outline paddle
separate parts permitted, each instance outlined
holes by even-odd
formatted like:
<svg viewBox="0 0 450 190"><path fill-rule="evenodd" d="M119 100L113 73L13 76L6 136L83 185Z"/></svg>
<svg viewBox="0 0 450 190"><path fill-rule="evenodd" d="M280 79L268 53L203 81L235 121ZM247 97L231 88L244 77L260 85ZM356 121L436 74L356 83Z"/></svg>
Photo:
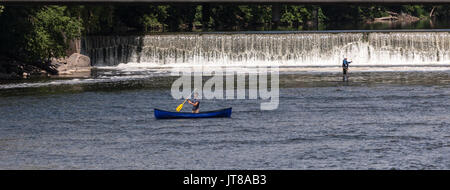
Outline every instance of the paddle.
<svg viewBox="0 0 450 190"><path fill-rule="evenodd" d="M188 99L189 97L190 99L191 95L198 89L194 89L188 98L186 98L184 102L177 107L176 110L178 112L180 112L183 107L183 106Z"/></svg>

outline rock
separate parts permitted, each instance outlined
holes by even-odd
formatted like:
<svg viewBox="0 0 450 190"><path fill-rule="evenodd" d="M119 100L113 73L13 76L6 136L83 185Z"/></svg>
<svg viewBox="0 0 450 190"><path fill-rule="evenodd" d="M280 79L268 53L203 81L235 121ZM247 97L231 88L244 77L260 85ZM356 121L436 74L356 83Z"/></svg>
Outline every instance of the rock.
<svg viewBox="0 0 450 190"><path fill-rule="evenodd" d="M90 58L84 55L77 53L72 54L72 55L65 59L52 59L51 62L51 67L56 70L58 75L71 75L77 72L90 72L92 67L91 66Z"/></svg>
<svg viewBox="0 0 450 190"><path fill-rule="evenodd" d="M89 68L91 67L90 58L84 55L77 53L73 53L67 60L67 62L69 67L77 69L78 68L83 68L81 69Z"/></svg>
<svg viewBox="0 0 450 190"><path fill-rule="evenodd" d="M50 60L50 62L43 63L39 62L33 63L26 63L13 58L8 57L0 54L0 79L2 80L31 78L37 76L46 76L46 77L51 75L55 76L70 77L89 77L91 70L91 65L90 58L84 55L77 53L75 53L70 56L63 58L54 58Z"/></svg>
<svg viewBox="0 0 450 190"><path fill-rule="evenodd" d="M16 62L15 60L5 56L1 55L0 56L0 79L2 80L19 79L23 77L22 72L23 68L21 64L21 63Z"/></svg>

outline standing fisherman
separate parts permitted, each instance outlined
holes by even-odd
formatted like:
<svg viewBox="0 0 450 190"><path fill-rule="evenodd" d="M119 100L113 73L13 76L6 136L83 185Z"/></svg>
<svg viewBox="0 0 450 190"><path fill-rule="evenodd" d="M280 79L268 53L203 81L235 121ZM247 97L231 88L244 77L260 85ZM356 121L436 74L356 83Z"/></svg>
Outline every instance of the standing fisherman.
<svg viewBox="0 0 450 190"><path fill-rule="evenodd" d="M342 66L343 68L343 80L344 82L348 81L348 75L347 77L348 73L348 69L349 65L351 62L352 61L347 61L347 58L344 58Z"/></svg>

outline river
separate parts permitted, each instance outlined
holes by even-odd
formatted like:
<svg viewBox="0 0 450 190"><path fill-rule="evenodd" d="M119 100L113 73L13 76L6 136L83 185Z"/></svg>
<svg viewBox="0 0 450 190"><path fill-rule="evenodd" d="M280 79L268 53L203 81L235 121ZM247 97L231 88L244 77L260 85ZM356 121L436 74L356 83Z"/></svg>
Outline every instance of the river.
<svg viewBox="0 0 450 190"><path fill-rule="evenodd" d="M117 58L119 46L109 46L109 52L101 50L100 44L111 43L111 37L103 37L92 40L98 42L96 51L86 48L82 51L91 52L95 67L90 76L83 78L55 78L0 82L0 169L7 169L450 169L450 61L448 32L437 31L427 32L402 32L378 33L352 32L348 33L242 34L213 34L165 35L157 37L159 45L149 45L157 36L137 37L145 40L139 52L128 48L120 50L121 56ZM201 110L205 111L233 106L232 118L202 119L156 120L153 115L154 107L173 111L182 102L172 98L170 88L177 77L171 75L172 69L184 69L200 65L210 68L229 67L236 69L258 65L279 65L280 93L278 110L260 111L261 99L202 100ZM225 48L218 50L219 45L206 49L218 54L200 53L199 39L218 38L205 44L215 44L219 41L247 48L241 51ZM349 52L348 56L353 58L354 64L350 69L350 82L342 83L339 64L346 48ZM162 48L156 51L177 53L156 57L151 52L166 44L179 48L174 51ZM293 50L292 57L283 52L286 39L291 42L286 51ZM120 44L134 43L122 39L137 39L131 36L114 38L122 40ZM298 46L309 36L311 46ZM388 54L386 63L374 64ZM184 48L190 47L193 53L189 54ZM246 54L245 58L239 58L242 52ZM190 107L186 105L183 111L189 111ZM105 53L93 55L97 50ZM314 59L323 61L315 65ZM256 56L261 52L265 52L263 56ZM258 42L267 45L257 46Z"/></svg>

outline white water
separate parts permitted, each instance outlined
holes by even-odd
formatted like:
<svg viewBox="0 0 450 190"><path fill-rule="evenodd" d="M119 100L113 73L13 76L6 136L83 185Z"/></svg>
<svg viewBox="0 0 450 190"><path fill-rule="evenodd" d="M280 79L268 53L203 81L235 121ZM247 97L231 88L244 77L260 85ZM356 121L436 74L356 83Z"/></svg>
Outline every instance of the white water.
<svg viewBox="0 0 450 190"><path fill-rule="evenodd" d="M347 57L354 61L352 65L379 65L383 66L398 65L450 65L450 32L355 32L347 33L341 32L339 33L251 33L241 33L173 34L137 36L93 36L83 39L82 51L90 57L95 66L144 67L159 67L164 66L177 67L201 65L215 66L254 66L258 65L305 66L339 66L343 57Z"/></svg>
<svg viewBox="0 0 450 190"><path fill-rule="evenodd" d="M342 59L345 55L353 60L350 72L428 72L432 71L441 72L450 70L450 32L372 32L296 33L219 33L197 34L154 35L140 36L93 36L83 39L82 48L83 53L89 55L95 67L101 70L95 78L81 79L71 79L41 82L1 84L0 89L36 87L59 85L65 85L112 82L143 79L155 76L168 76L173 72L177 72L192 68L196 71L212 71L225 66L229 69L243 71L249 67L249 74L255 66L280 66L279 73L337 73L342 72L340 67Z"/></svg>

